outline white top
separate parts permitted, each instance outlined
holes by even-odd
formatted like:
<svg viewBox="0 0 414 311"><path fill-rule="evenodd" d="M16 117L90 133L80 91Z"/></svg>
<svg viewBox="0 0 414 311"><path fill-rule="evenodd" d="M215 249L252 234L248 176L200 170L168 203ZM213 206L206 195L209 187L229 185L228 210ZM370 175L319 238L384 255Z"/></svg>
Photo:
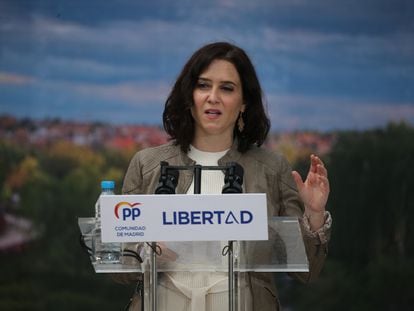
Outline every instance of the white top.
<svg viewBox="0 0 414 311"><path fill-rule="evenodd" d="M224 173L220 170L202 170L201 175L201 194L218 194L222 192L222 188L224 184ZM206 152L196 149L194 146L190 145L190 150L188 156L196 162L196 164L204 166L218 166L218 160L224 156L228 150L223 151L219 152ZM188 189L187 194L194 194L194 180Z"/></svg>

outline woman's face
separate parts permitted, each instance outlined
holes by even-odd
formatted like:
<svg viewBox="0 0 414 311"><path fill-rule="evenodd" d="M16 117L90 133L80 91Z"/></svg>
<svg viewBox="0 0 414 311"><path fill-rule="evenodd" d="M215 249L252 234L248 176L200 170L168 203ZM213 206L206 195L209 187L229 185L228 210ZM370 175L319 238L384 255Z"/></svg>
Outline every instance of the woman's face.
<svg viewBox="0 0 414 311"><path fill-rule="evenodd" d="M200 137L215 137L232 142L233 136L233 130L239 115L245 108L243 101L241 80L235 66L230 62L223 60L214 60L205 71L200 74L193 93L194 106L190 109L195 122L195 131L194 140L200 139Z"/></svg>

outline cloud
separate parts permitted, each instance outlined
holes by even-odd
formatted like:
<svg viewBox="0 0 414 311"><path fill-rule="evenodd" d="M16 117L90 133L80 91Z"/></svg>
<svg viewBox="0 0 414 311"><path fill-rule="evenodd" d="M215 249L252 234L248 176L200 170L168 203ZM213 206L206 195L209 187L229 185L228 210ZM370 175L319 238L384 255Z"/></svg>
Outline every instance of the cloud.
<svg viewBox="0 0 414 311"><path fill-rule="evenodd" d="M60 57L54 56L53 55L45 58L42 64L52 75L59 75L63 78L68 77L72 78L85 79L108 80L108 78L117 79L128 79L129 77L144 76L149 74L149 69L136 64L119 64L107 61L101 61L96 59L79 57L79 58L66 56Z"/></svg>
<svg viewBox="0 0 414 311"><path fill-rule="evenodd" d="M110 101L118 101L126 103L133 106L141 106L152 105L155 103L163 104L167 97L171 87L166 84L161 82L156 82L152 83L147 81L145 82L137 82L131 81L108 85L98 84L82 84L74 85L73 88L78 94L90 96Z"/></svg>
<svg viewBox="0 0 414 311"><path fill-rule="evenodd" d="M129 81L118 83L104 84L92 83L86 82L82 83L70 81L57 81L47 80L42 83L43 92L53 91L62 94L70 94L71 97L80 101L85 101L102 102L102 111L110 103L116 104L121 109L121 104L127 107L146 107L156 105L162 106L166 99L170 90L170 85L161 81Z"/></svg>
<svg viewBox="0 0 414 311"><path fill-rule="evenodd" d="M273 128L278 129L286 129L290 130L303 129L334 130L332 129L359 129L379 127L390 122L395 122L404 121L414 124L414 101L402 103L394 102L383 102L343 99L336 97L315 97L292 95L272 95L268 97L268 109L272 123Z"/></svg>
<svg viewBox="0 0 414 311"><path fill-rule="evenodd" d="M410 57L414 52L414 41L410 39L413 35L412 31L376 35L370 34L355 34L332 32L324 32L319 29L305 28L280 28L268 25L243 30L220 23L198 24L191 20L177 21L173 20L147 19L135 21L110 21L99 25L90 26L72 22L65 22L40 16L35 16L33 24L33 39L53 49L52 44L55 46L59 44L70 49L91 49L98 50L103 53L116 51L121 54L125 53L142 55L148 53L175 55L190 54L192 48L197 47L208 41L221 40L225 39L233 41L251 50L269 53L301 53L305 51L310 54L330 53L334 49L346 58L357 57L357 58L388 54L393 57ZM244 21L238 20L239 25ZM167 47L161 51L160 47Z"/></svg>
<svg viewBox="0 0 414 311"><path fill-rule="evenodd" d="M25 75L8 72L0 72L0 86L1 84L12 85L26 85L35 82L35 78Z"/></svg>

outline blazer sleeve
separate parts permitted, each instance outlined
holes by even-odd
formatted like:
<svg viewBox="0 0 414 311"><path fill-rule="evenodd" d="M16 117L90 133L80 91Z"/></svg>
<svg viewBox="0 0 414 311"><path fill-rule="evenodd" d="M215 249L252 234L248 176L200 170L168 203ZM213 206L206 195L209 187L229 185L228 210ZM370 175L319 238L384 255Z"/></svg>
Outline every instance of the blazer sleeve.
<svg viewBox="0 0 414 311"><path fill-rule="evenodd" d="M279 197L281 209L279 210L280 216L293 216L298 217L303 237L306 252L309 264L309 272L303 273L289 273L294 277L305 283L315 280L319 275L321 271L328 253L328 244L330 237L330 226L325 225L323 235L325 238L321 240L322 234L315 234L311 232L309 228L303 220L304 206L299 194L295 183L291 174L292 170L287 160L283 158L282 160L280 173L277 176L277 183L279 186Z"/></svg>
<svg viewBox="0 0 414 311"><path fill-rule="evenodd" d="M143 177L142 170L140 162L140 153L136 153L130 162L124 178L122 190L122 194L137 194L144 193L143 184Z"/></svg>
<svg viewBox="0 0 414 311"><path fill-rule="evenodd" d="M122 194L137 194L144 193L143 188L143 181L139 153L137 153L131 160L124 178L122 190ZM118 283L125 284L135 283L142 279L142 273L115 273L111 275L111 276L114 281ZM129 250L139 254L142 247L142 243L122 243L123 249ZM122 260L124 264L133 265L134 263L138 263L134 257L123 257Z"/></svg>

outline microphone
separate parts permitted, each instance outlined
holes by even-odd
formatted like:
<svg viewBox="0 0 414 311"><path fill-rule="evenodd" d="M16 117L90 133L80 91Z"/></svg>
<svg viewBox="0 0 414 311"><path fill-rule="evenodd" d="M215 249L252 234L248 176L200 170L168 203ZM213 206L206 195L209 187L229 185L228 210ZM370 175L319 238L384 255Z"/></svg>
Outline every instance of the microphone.
<svg viewBox="0 0 414 311"><path fill-rule="evenodd" d="M222 191L223 194L227 193L242 193L243 191L242 187L243 181L244 170L242 166L239 164L235 162L231 162L227 163L228 168L227 168L224 181L225 185L223 186Z"/></svg>
<svg viewBox="0 0 414 311"><path fill-rule="evenodd" d="M179 173L177 169L174 169L170 168L168 162L164 161L160 162L161 169L161 173L158 186L157 187L155 191L155 194L175 194L175 190L178 183Z"/></svg>

